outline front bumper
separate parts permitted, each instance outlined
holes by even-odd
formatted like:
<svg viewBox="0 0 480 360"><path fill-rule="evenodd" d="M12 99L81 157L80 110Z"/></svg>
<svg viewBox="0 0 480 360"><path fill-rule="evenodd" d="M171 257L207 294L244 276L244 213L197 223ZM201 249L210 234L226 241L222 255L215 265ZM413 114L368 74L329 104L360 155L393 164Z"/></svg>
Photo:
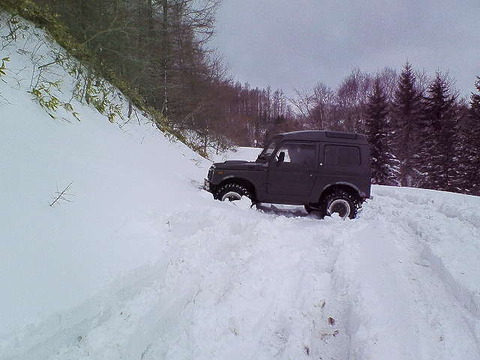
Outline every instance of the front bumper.
<svg viewBox="0 0 480 360"><path fill-rule="evenodd" d="M211 192L211 187L210 183L208 179L204 179L204 182L203 189L209 192Z"/></svg>

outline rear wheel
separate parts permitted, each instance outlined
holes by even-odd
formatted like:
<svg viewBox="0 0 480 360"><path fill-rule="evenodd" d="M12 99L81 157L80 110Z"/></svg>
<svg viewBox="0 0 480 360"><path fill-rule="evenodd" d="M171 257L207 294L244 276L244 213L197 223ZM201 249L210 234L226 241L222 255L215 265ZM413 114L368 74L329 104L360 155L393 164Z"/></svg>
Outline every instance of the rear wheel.
<svg viewBox="0 0 480 360"><path fill-rule="evenodd" d="M242 185L235 183L231 183L223 185L219 188L216 194L216 199L223 201L235 201L240 200L244 196L245 196L252 200L252 194L247 188Z"/></svg>
<svg viewBox="0 0 480 360"><path fill-rule="evenodd" d="M335 191L327 195L324 199L322 203L321 210L323 216L329 216L335 213L339 215L343 219L349 218L352 219L356 217L357 213L360 203L360 199L356 196L346 191L342 190L335 190Z"/></svg>

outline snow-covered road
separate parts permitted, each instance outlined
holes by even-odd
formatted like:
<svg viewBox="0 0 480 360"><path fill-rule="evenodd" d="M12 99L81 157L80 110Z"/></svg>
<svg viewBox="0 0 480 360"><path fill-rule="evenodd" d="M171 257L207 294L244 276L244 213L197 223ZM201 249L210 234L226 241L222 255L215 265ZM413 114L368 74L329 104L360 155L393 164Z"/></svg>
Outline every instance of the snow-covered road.
<svg viewBox="0 0 480 360"><path fill-rule="evenodd" d="M357 241L350 249L346 261L340 262L347 265L340 273L345 274L349 289L350 313L349 317L350 353L352 359L477 359L480 353L479 311L480 299L479 286L480 218L475 213L477 199L412 189L393 189L376 187L374 200L370 203L363 217L370 223L355 235Z"/></svg>
<svg viewBox="0 0 480 360"><path fill-rule="evenodd" d="M161 245L156 263L138 269L80 307L29 329L3 349L7 359L313 359L476 359L480 356L480 267L480 219L477 214L480 198L421 190L374 187L374 200L369 201L358 219L349 221L332 218L320 220L299 210L254 210L212 200L208 194L199 191L197 201L174 213L151 218L149 226Z"/></svg>

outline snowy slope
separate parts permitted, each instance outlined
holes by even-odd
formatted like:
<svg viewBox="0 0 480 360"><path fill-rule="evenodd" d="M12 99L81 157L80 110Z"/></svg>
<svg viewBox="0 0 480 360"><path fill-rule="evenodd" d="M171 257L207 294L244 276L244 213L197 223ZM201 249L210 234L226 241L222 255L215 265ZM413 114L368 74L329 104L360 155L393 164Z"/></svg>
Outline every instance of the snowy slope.
<svg viewBox="0 0 480 360"><path fill-rule="evenodd" d="M6 76L0 78L0 234L2 261L0 261L1 307L0 333L10 330L12 325L23 324L37 317L42 318L53 311L65 310L83 301L125 271L156 259L157 241L151 223L157 212L172 211L198 192L192 181L201 181L205 166L199 167L203 159L181 144L173 143L162 135L140 114L128 123L110 124L106 118L91 108L72 100L81 122L61 110L57 119L52 119L32 100L33 96L27 92L39 66L52 62L52 49L41 33L30 30L17 34L18 41L0 49L0 58L8 57ZM62 86L58 92L63 101L68 101L71 96L71 77L59 66L50 70L49 77L62 80ZM57 194L70 184L65 199L50 207ZM8 27L0 26L2 36L8 31Z"/></svg>
<svg viewBox="0 0 480 360"><path fill-rule="evenodd" d="M405 188L373 187L373 196L357 219L344 221L334 217L321 220L297 207L264 206L259 210L216 201L198 187L210 164L180 144L170 142L143 119L117 126L84 105L74 103L82 122L53 120L42 111L26 92L27 85L7 77L0 85L0 172L0 240L2 260L0 264L0 359L24 360L61 359L75 360L86 359L379 359L480 359L480 198L462 195ZM27 83L32 66L25 55L13 46L1 52L9 51L10 67L18 70ZM71 183L69 200L50 206L54 194ZM242 149L228 158L255 157L256 150Z"/></svg>
<svg viewBox="0 0 480 360"><path fill-rule="evenodd" d="M214 162L222 162L226 160L240 160L255 161L262 149L258 148L239 147L224 152L219 154L212 154L211 157Z"/></svg>

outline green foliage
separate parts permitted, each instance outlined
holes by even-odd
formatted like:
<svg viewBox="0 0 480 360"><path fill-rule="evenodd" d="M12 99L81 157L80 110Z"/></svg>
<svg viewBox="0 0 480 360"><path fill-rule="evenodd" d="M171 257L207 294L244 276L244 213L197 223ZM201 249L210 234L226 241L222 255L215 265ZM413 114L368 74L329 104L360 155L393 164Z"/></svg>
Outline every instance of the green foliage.
<svg viewBox="0 0 480 360"><path fill-rule="evenodd" d="M110 100L113 94L114 90L106 81L100 78L93 78L89 76L85 79L84 93L83 96L88 104L93 105L97 110L97 111L106 116L110 122L114 122L117 116L122 118L121 107L117 104ZM81 83L77 83L78 86Z"/></svg>
<svg viewBox="0 0 480 360"><path fill-rule="evenodd" d="M6 75L6 63L10 60L9 57L4 57L6 58L1 59L0 72L0 76Z"/></svg>
<svg viewBox="0 0 480 360"><path fill-rule="evenodd" d="M47 65L60 64L73 76L80 77L74 95L77 99L91 104L101 113L107 117L110 122L114 122L117 117L122 118L121 107L109 100L114 90L106 81L112 84L128 97L133 104L143 111L149 112L141 95L127 82L117 77L114 72L99 60L85 45L77 41L60 21L59 17L47 8L40 6L29 0L0 0L0 10L5 10L12 14L9 24L14 25L19 23L16 15L32 22L48 32L48 34L72 56L80 62L70 61L69 57L58 54L55 62ZM78 119L78 113L74 112L71 103L61 103L52 92L54 85L41 79L38 84L32 88L30 92L51 117L55 117L52 113L61 105L68 111L72 109L71 113ZM172 130L165 120L153 115L155 121L162 131L168 131ZM86 73L95 74L95 80L86 78ZM3 66L7 59L3 59L0 76L3 72ZM15 32L10 36L15 39ZM12 30L19 29L13 25ZM82 88L83 92L79 91L78 87ZM98 80L102 78L106 80Z"/></svg>
<svg viewBox="0 0 480 360"><path fill-rule="evenodd" d="M58 107L62 105L62 102L52 93L54 89L58 90L59 82L45 82L38 85L38 87L34 87L30 92L34 97L41 107L44 108L48 115L54 119L56 118L55 113L57 111Z"/></svg>
<svg viewBox="0 0 480 360"><path fill-rule="evenodd" d="M63 108L68 112L74 116L78 121L80 121L79 114L76 112L71 104L72 103L62 103Z"/></svg>
<svg viewBox="0 0 480 360"><path fill-rule="evenodd" d="M53 39L69 52L81 60L86 61L91 57L86 48L76 42L64 25L60 23L57 15L49 11L49 9L36 5L32 0L0 0L0 9L4 9L14 16L19 16L34 23L35 24L45 30L51 35ZM15 17L11 20L15 23Z"/></svg>

